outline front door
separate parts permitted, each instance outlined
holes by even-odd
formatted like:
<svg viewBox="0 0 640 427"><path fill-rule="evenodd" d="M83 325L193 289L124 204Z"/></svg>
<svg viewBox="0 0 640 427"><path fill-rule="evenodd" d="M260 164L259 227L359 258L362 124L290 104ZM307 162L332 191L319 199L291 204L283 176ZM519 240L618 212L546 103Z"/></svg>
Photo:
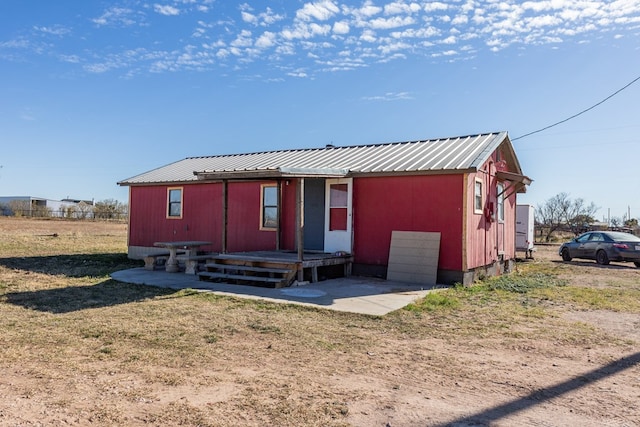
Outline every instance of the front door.
<svg viewBox="0 0 640 427"><path fill-rule="evenodd" d="M315 251L324 251L325 206L325 179L306 178L304 185L304 250Z"/></svg>
<svg viewBox="0 0 640 427"><path fill-rule="evenodd" d="M340 251L351 253L352 249L352 178L342 178L340 179L327 179L325 187L326 188L325 199L325 228L324 251L332 253Z"/></svg>

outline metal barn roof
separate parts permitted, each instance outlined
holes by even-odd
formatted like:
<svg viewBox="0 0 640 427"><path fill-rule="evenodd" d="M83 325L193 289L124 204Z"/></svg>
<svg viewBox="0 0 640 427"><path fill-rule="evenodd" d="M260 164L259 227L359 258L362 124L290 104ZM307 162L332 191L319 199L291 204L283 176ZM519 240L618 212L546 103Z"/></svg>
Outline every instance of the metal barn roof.
<svg viewBox="0 0 640 427"><path fill-rule="evenodd" d="M288 176L292 177L317 176L329 177L354 176L372 174L380 175L395 174L460 172L477 170L501 144L505 144L505 155L509 157L515 172L521 174L520 167L506 132L498 132L474 135L415 141L366 145L283 150L242 154L210 156L204 157L190 157L121 181L120 185L139 185L159 183L172 183L196 181L200 179L243 178L263 177L271 178Z"/></svg>

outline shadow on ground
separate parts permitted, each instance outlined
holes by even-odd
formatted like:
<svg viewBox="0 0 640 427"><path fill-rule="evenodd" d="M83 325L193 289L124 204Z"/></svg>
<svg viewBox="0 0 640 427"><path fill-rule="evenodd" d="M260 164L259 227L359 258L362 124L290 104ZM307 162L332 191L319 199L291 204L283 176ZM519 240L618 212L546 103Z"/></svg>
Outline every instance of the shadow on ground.
<svg viewBox="0 0 640 427"><path fill-rule="evenodd" d="M621 358L599 368L549 387L534 391L528 395L523 397L469 416L461 418L445 424L439 424L438 427L466 427L487 426L491 425L495 422L532 407L560 397L575 390L588 386L602 379L616 374L636 366L640 364L640 352Z"/></svg>
<svg viewBox="0 0 640 427"><path fill-rule="evenodd" d="M101 253L99 254L82 254L28 257L18 257L0 258L0 265L7 268L28 271L38 273L54 275L64 275L70 277L99 276L104 276L119 270L141 266L143 262L128 259L126 253Z"/></svg>
<svg viewBox="0 0 640 427"><path fill-rule="evenodd" d="M94 285L48 289L34 291L14 292L5 294L3 299L8 303L20 306L29 309L57 314L66 313L83 310L107 307L150 299L175 293L175 290L166 289L132 284L124 284L111 279Z"/></svg>
<svg viewBox="0 0 640 427"><path fill-rule="evenodd" d="M616 264L601 265L596 263L595 261L573 259L572 261L554 260L551 261L552 263L574 265L586 268L601 269L621 270L632 269L637 269L637 267L632 263L616 262Z"/></svg>

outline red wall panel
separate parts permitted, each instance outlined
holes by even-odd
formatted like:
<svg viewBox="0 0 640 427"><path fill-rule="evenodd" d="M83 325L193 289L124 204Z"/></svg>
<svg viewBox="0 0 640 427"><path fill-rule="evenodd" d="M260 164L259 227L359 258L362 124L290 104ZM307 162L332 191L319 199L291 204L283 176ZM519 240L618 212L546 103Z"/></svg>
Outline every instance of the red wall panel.
<svg viewBox="0 0 640 427"><path fill-rule="evenodd" d="M490 222L483 213L474 213L473 205L474 201L474 184L477 179L483 182L483 203L486 208L489 203L493 203L494 213L497 208L497 185L499 181L496 177L495 158L495 152L490 159L479 169L483 172L469 174L466 182L467 190L467 204L469 208L467 214L467 227L466 269L472 269L489 265L499 261L501 257L505 260L515 258L515 220L516 196L509 182L503 182L506 189L505 194L509 196L504 202L504 221L499 221L496 214Z"/></svg>
<svg viewBox="0 0 640 427"><path fill-rule="evenodd" d="M439 268L443 269L460 270L462 262L463 202L463 174L454 175L427 175L423 176L355 178L353 198L354 232L354 254L356 263L375 265L387 265L391 235L392 230L408 231L441 232L441 242Z"/></svg>
<svg viewBox="0 0 640 427"><path fill-rule="evenodd" d="M155 241L178 240L206 240L214 242L210 247L203 247L204 250L219 250L220 246L221 226L221 185L192 184L181 186L171 186L171 188L183 188L183 218L167 218L167 186L143 186L130 188L130 229L129 246L152 246Z"/></svg>
<svg viewBox="0 0 640 427"><path fill-rule="evenodd" d="M276 235L275 231L267 230L260 230L260 200L261 182L232 182L228 184L228 252L263 250L274 250L276 246Z"/></svg>
<svg viewBox="0 0 640 427"><path fill-rule="evenodd" d="M282 186L282 200L281 221L281 249L290 250L295 250L296 248L295 242L297 226L296 221L296 202L297 180L293 179L283 181Z"/></svg>
<svg viewBox="0 0 640 427"><path fill-rule="evenodd" d="M183 218L167 218L167 190L169 186L135 186L130 188L130 211L129 246L151 247L155 241L176 240L203 240L212 241L212 245L202 250L222 251L222 183L200 183L180 186L170 186L172 188L181 187L183 191ZM227 251L275 250L276 246L276 232L271 230L260 230L260 197L261 185L268 182L230 182L227 188ZM289 185L282 185L282 215L281 248L286 249L295 249L295 180L291 180Z"/></svg>

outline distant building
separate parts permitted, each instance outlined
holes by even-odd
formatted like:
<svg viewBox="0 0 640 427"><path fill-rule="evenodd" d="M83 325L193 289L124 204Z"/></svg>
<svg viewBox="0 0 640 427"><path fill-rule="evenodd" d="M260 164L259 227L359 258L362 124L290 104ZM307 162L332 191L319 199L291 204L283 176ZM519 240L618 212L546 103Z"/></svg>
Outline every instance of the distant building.
<svg viewBox="0 0 640 427"><path fill-rule="evenodd" d="M18 215L25 216L38 216L43 217L47 216L56 217L70 217L77 218L83 216L79 208L81 203L89 206L93 205L93 201L78 201L69 199L59 200L55 200L30 196L0 196L0 211L1 215L6 216Z"/></svg>

